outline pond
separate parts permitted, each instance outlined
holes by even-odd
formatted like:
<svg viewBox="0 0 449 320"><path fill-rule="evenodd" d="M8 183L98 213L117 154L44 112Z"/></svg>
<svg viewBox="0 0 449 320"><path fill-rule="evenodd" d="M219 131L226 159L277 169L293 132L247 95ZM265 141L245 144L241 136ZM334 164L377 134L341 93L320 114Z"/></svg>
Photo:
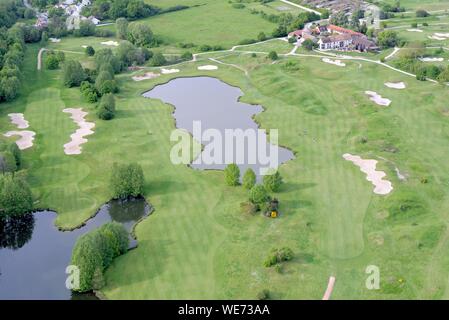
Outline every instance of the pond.
<svg viewBox="0 0 449 320"><path fill-rule="evenodd" d="M144 199L134 199L127 201L112 201L102 206L98 213L82 227L73 231L61 232L54 225L56 213L49 211L43 211L0 222L0 299L91 299L96 297L91 294L74 294L65 287L66 275L65 271L70 262L72 249L79 236L110 221L121 222L130 233L135 223L151 213L151 208ZM131 247L136 246L136 240L131 237Z"/></svg>
<svg viewBox="0 0 449 320"><path fill-rule="evenodd" d="M264 111L260 105L252 105L240 102L239 98L244 94L239 88L231 86L215 78L209 77L192 77L190 78L178 78L157 86L142 95L147 98L158 99L175 107L174 116L177 128L184 129L191 133L195 140L203 142L203 150L200 156L190 166L196 169L215 169L222 170L230 163L237 163L242 173L251 166L260 180L260 169L268 166L259 155L260 151L269 156L276 152L277 156L276 166L270 166L276 168L281 164L294 158L294 154L290 150L265 142L267 134L263 133L263 140L257 136L255 143L248 143L249 139L244 140L244 147L240 149L238 143L228 144L229 140L221 141L220 150L222 163L198 163L200 158L210 154L214 155L214 149L213 145L217 139L211 139L204 143L204 132L211 128L219 132L222 138L226 137L226 131L238 129L247 130L256 132L259 128L253 117ZM201 122L201 130L194 126L194 122ZM233 155L231 162L226 159L228 154ZM257 154L257 159L250 159ZM236 161L241 158L245 161Z"/></svg>

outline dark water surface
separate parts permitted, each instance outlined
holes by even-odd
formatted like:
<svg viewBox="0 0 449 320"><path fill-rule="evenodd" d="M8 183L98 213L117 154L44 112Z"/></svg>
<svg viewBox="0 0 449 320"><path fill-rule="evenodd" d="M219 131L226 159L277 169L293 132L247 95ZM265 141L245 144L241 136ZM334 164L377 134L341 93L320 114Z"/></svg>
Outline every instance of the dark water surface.
<svg viewBox="0 0 449 320"><path fill-rule="evenodd" d="M209 77L194 77L192 78L179 78L172 80L165 84L159 85L144 94L146 98L158 99L175 107L174 117L177 127L189 131L198 142L200 138L193 130L193 121L201 121L201 128L203 132L207 129L218 129L224 138L226 129L240 129L244 130L251 129L258 130L258 124L253 120L253 116L263 111L262 107L239 102L239 97L244 94L239 88L231 86L215 78ZM279 165L295 157L290 150L267 143L263 145L266 151L270 147L277 149ZM256 163L250 163L248 155L248 146L246 143L244 156L245 162L239 165L242 174L250 166L259 176L259 168L267 166L257 159ZM215 164L191 164L194 169L224 169L226 165L237 161L230 161L229 163ZM204 146L203 154L212 150L207 145L213 145L209 142L203 142ZM223 143L222 153L230 152ZM234 155L242 153L234 146ZM279 130L279 136L283 131Z"/></svg>
<svg viewBox="0 0 449 320"><path fill-rule="evenodd" d="M119 201L112 201L102 206L97 215L88 221L84 227L73 231L61 232L54 226L55 212L43 211L12 219L8 221L0 221L0 299L90 299L95 297L91 294L73 295L65 286L66 276L65 271L70 262L71 254L74 244L79 236L108 222L115 221L122 223L130 232L135 223L150 213L151 208L144 199L135 199L123 202ZM131 246L135 246L135 240L131 239Z"/></svg>

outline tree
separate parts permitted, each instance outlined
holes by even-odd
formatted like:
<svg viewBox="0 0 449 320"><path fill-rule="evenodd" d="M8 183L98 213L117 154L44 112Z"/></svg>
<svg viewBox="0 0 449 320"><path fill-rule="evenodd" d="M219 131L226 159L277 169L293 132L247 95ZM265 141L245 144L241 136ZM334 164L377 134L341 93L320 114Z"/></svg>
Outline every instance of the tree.
<svg viewBox="0 0 449 320"><path fill-rule="evenodd" d="M270 198L268 193L264 186L260 185L255 185L250 191L249 196L249 200L250 202L259 206L262 205L267 202Z"/></svg>
<svg viewBox="0 0 449 320"><path fill-rule="evenodd" d="M344 26L348 25L348 18L345 12L343 10L331 15L330 22L330 23L335 25L344 27Z"/></svg>
<svg viewBox="0 0 449 320"><path fill-rule="evenodd" d="M313 40L309 39L307 39L303 41L302 45L306 50L311 51L318 45L314 43Z"/></svg>
<svg viewBox="0 0 449 320"><path fill-rule="evenodd" d="M13 172L17 170L17 163L15 158L13 154L9 151L5 151L1 153L0 154L0 173L4 174L8 172Z"/></svg>
<svg viewBox="0 0 449 320"><path fill-rule="evenodd" d="M387 48L394 47L398 44L399 40L396 32L391 30L387 30L380 32L378 35L378 43L380 47Z"/></svg>
<svg viewBox="0 0 449 320"><path fill-rule="evenodd" d="M260 32L258 35L258 41L265 41L267 38L265 33L264 32Z"/></svg>
<svg viewBox="0 0 449 320"><path fill-rule="evenodd" d="M63 72L63 81L65 86L69 87L80 86L81 82L85 80L86 79L86 75L81 65L78 61L70 60L64 63Z"/></svg>
<svg viewBox="0 0 449 320"><path fill-rule="evenodd" d="M278 59L278 55L276 51L271 51L270 53L269 51L268 58L274 61Z"/></svg>
<svg viewBox="0 0 449 320"><path fill-rule="evenodd" d="M265 175L263 178L263 183L265 187L265 189L271 192L278 192L283 182L282 183L282 178L278 170L276 172L270 175Z"/></svg>
<svg viewBox="0 0 449 320"><path fill-rule="evenodd" d="M95 35L95 31L96 27L91 20L84 20L80 22L79 28L80 29L76 30L77 35L84 37L91 36Z"/></svg>
<svg viewBox="0 0 449 320"><path fill-rule="evenodd" d="M116 21L116 33L118 38L123 40L127 39L128 35L128 28L129 24L127 19L125 18L118 18Z"/></svg>
<svg viewBox="0 0 449 320"><path fill-rule="evenodd" d="M50 70L54 70L59 68L59 60L56 56L55 54L49 54L48 56L47 54L46 64L46 68Z"/></svg>
<svg viewBox="0 0 449 320"><path fill-rule="evenodd" d="M143 171L140 165L135 163L127 164L114 164L112 169L112 173L110 182L110 186L112 194L114 199L126 199L132 197L138 197L143 195L144 189L144 178Z"/></svg>
<svg viewBox="0 0 449 320"><path fill-rule="evenodd" d="M86 55L89 56L93 56L95 55L95 51L93 47L91 46L87 46L85 50Z"/></svg>
<svg viewBox="0 0 449 320"><path fill-rule="evenodd" d="M153 34L151 28L147 25L143 23L132 23L128 28L129 32L128 33L128 40L137 46L141 47L144 46L149 46L152 44L153 38Z"/></svg>
<svg viewBox="0 0 449 320"><path fill-rule="evenodd" d="M113 95L114 94L108 93L103 96L98 107L97 115L100 119L105 120L110 120L114 118L115 114L115 99Z"/></svg>
<svg viewBox="0 0 449 320"><path fill-rule="evenodd" d="M29 8L26 8L24 11L24 18L28 20L30 19L34 19L36 16L35 12L33 12L35 11Z"/></svg>
<svg viewBox="0 0 449 320"><path fill-rule="evenodd" d="M185 52L181 55L181 59L187 61L189 61L193 59L193 54L190 52Z"/></svg>
<svg viewBox="0 0 449 320"><path fill-rule="evenodd" d="M239 185L240 174L240 170L238 166L235 164L229 164L225 169L224 171L225 181L228 186L235 186Z"/></svg>
<svg viewBox="0 0 449 320"><path fill-rule="evenodd" d="M250 167L249 169L247 169L243 177L243 185L246 189L250 190L253 188L256 183L256 176L254 172Z"/></svg>
<svg viewBox="0 0 449 320"><path fill-rule="evenodd" d="M21 167L22 161L21 151L17 145L16 143L11 143L8 148L9 152L13 155L16 163L16 167L19 168Z"/></svg>
<svg viewBox="0 0 449 320"><path fill-rule="evenodd" d="M154 54L150 62L151 66L162 66L166 64L167 62L163 54L159 52L158 52Z"/></svg>
<svg viewBox="0 0 449 320"><path fill-rule="evenodd" d="M17 97L20 87L20 81L17 76L13 76L11 77L5 77L1 78L0 83L0 100L9 101L10 101Z"/></svg>
<svg viewBox="0 0 449 320"><path fill-rule="evenodd" d="M11 175L13 174L4 174L0 179L0 216L12 216L21 215L31 211L33 208L33 202L31 190L22 177Z"/></svg>

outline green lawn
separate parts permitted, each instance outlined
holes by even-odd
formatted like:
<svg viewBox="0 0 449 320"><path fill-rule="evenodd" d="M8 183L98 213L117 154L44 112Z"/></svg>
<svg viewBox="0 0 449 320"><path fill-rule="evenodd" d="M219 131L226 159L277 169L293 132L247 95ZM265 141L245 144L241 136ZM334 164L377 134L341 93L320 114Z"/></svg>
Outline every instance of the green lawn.
<svg viewBox="0 0 449 320"><path fill-rule="evenodd" d="M252 56L236 52L221 58L221 62L236 65L248 71L248 75L232 66L220 65L217 71L198 71L196 67L203 64L216 64L203 55L198 62L177 66L182 72L142 82L131 81L130 74L119 75L121 90L117 97L117 118L107 123L96 119L93 106L83 102L78 89L67 89L62 86L60 71L36 71L37 46L30 46L26 57L24 91L15 102L1 105L0 126L6 130L13 128L6 114L12 112L23 112L37 134L34 147L23 154L38 207L56 209L58 213L57 225L67 228L79 225L110 197L107 187L110 169L114 161L139 162L143 167L147 182L144 194L157 211L137 226L138 248L118 258L106 273L107 285L102 291L111 299L253 299L262 289L269 289L275 299L321 299L330 274L337 278L333 299L384 299L449 298L447 275L449 248L447 223L449 210L449 164L447 160L449 127L447 88L415 79L373 63L348 60L345 69L330 65L312 57L288 57L301 67L294 72L285 67L286 57L273 64L265 55ZM279 128L280 144L296 151L296 158L279 168L285 183L279 194L282 215L277 220L240 213L240 203L246 200L248 194L241 188L224 187L222 172L197 171L184 166L175 166L168 160L172 144L169 139L174 126L171 106L141 97L141 93L174 77L210 75L243 89L243 102L263 105L267 110L256 117L262 128ZM83 155L66 156L62 145L68 141L76 126L62 110L67 107L82 107L90 112L88 119L96 123L95 133L83 147ZM341 158L347 152L378 160L395 190L388 196L375 195L371 184L357 167ZM285 265L281 273L262 267L270 248L290 246L296 257ZM365 288L367 265L379 266L381 274L381 290L371 291ZM364 94L365 89L375 91L394 101L390 107L382 108L370 102ZM404 91L384 87L385 81L405 81L408 87ZM76 48L78 40L68 38L64 46ZM409 178L402 183L396 175L396 168Z"/></svg>
<svg viewBox="0 0 449 320"><path fill-rule="evenodd" d="M445 0L401 0L400 2L402 7L405 7L407 11L412 11L418 9L423 9L431 11L442 10L449 10L449 3ZM393 5L394 5L396 1L394 0L382 0L379 2L387 3Z"/></svg>

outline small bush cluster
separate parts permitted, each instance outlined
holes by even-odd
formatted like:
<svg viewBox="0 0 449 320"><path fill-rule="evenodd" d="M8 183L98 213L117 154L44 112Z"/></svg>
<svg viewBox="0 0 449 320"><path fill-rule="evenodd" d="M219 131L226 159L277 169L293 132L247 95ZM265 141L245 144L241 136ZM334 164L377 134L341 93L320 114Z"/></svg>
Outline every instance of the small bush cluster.
<svg viewBox="0 0 449 320"><path fill-rule="evenodd" d="M113 166L110 184L111 191L114 199L126 199L132 197L138 197L143 195L144 189L144 185L145 181L143 171L140 165L135 163L127 164L116 164L116 162Z"/></svg>
<svg viewBox="0 0 449 320"><path fill-rule="evenodd" d="M279 264L286 261L290 261L293 257L293 252L290 248L286 247L278 249L272 249L269 255L265 261L264 264L265 267L271 267Z"/></svg>

